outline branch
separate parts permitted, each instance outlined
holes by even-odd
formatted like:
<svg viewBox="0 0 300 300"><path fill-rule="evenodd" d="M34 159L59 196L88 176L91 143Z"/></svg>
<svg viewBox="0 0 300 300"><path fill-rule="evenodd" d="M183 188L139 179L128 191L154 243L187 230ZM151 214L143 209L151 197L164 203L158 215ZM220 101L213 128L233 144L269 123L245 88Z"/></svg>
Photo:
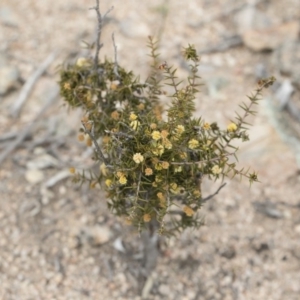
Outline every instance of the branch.
<svg viewBox="0 0 300 300"><path fill-rule="evenodd" d="M114 65L114 72L115 74L118 79L120 78L120 76L118 72L118 68L117 53L117 47L115 43L114 34L113 32L112 37L112 38L114 49L115 60Z"/></svg>
<svg viewBox="0 0 300 300"><path fill-rule="evenodd" d="M87 129L86 124L85 122L82 122L82 124L84 128L85 133L87 133L93 142L94 146L95 146L96 152L99 157L104 163L107 167L108 166L108 162L104 156L101 150L93 133L93 127L92 129L92 133L91 131Z"/></svg>
<svg viewBox="0 0 300 300"><path fill-rule="evenodd" d="M21 91L19 95L11 109L11 114L13 118L14 118L18 117L21 110L24 104L28 98L34 86L37 81L43 74L51 64L53 62L57 55L57 51L54 51L43 61L35 72L28 78Z"/></svg>
<svg viewBox="0 0 300 300"><path fill-rule="evenodd" d="M214 194L212 194L201 200L202 203L204 203L211 199L212 198L219 193L219 192L226 184L227 183L223 183Z"/></svg>
<svg viewBox="0 0 300 300"><path fill-rule="evenodd" d="M4 161L6 157L20 145L29 134L38 120L47 110L54 102L57 98L59 94L59 93L58 89L54 89L50 95L49 95L47 100L44 105L36 115L29 125L22 131L20 133L18 137L8 145L8 147L1 153L0 158L0 164Z"/></svg>
<svg viewBox="0 0 300 300"><path fill-rule="evenodd" d="M217 161L221 159L223 157L227 157L236 154L234 153L229 153L222 155L222 157L218 156L218 157L211 159L197 161L189 162L170 162L171 165L192 165L202 163ZM158 162L164 162L160 160L159 160Z"/></svg>
<svg viewBox="0 0 300 300"><path fill-rule="evenodd" d="M101 47L102 49L103 44L101 44L101 36L103 24L103 21L106 16L113 8L113 6L105 13L103 17L102 16L100 10L99 4L99 0L96 0L96 6L89 9L94 9L96 12L98 21L97 32L96 47L96 51L94 59L94 68L96 71L98 64L99 58L99 54Z"/></svg>

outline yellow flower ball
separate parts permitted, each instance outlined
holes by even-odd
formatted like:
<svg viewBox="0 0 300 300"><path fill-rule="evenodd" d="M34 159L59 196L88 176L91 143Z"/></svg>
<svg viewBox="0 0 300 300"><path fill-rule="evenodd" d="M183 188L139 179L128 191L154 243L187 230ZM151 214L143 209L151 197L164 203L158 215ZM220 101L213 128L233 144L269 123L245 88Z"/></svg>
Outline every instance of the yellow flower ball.
<svg viewBox="0 0 300 300"><path fill-rule="evenodd" d="M161 133L160 132L155 130L155 131L152 132L152 138L155 140L159 140L161 137Z"/></svg>
<svg viewBox="0 0 300 300"><path fill-rule="evenodd" d="M193 139L188 142L188 146L190 149L194 149L198 147L199 145L199 141L195 139Z"/></svg>
<svg viewBox="0 0 300 300"><path fill-rule="evenodd" d="M138 164L144 161L144 158L142 154L141 153L137 153L133 155L133 160L136 161L134 162Z"/></svg>
<svg viewBox="0 0 300 300"><path fill-rule="evenodd" d="M233 132L237 130L237 125L234 123L230 123L227 127L227 131L229 132Z"/></svg>

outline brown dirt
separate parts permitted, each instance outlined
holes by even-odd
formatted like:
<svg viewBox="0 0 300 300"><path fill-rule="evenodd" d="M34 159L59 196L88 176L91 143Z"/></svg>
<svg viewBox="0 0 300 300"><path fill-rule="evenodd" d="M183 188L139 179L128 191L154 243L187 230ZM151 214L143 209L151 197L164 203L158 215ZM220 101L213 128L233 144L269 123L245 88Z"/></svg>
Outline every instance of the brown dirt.
<svg viewBox="0 0 300 300"><path fill-rule="evenodd" d="M89 153L76 140L76 133L79 126L80 112L68 111L58 99L36 123L30 135L3 163L0 170L0 300L57 299L141 299L140 263L141 259L140 238L134 231L109 213L101 191L75 186L69 179L61 180L52 187L44 187L48 179L71 166L81 167L91 164ZM261 182L249 188L248 181L227 180L227 186L202 209L207 225L198 230L185 232L180 236L162 243L159 261L148 282L151 288L146 299L243 299L298 300L300 293L300 178L294 148L280 137L270 122L267 100L263 100L257 116L252 119L251 141L240 146L240 166L253 167L259 174ZM85 55L85 50L80 49L80 40L93 41L95 28L95 12L87 9L94 5L94 1L71 0L67 1L32 1L2 0L1 5L11 11L12 24L0 23L0 50L8 54L10 63L18 66L24 81L54 49L59 49L59 55L47 72L37 83L19 118L13 119L10 115L10 109L21 89L15 90L1 99L0 136L10 132L19 132L32 121L56 85L58 78L55 67L71 55ZM180 58L180 48L190 42L200 50L218 42L222 35L234 33L233 14L220 16L233 5L230 0L210 1L158 1L103 1L101 3L102 12L115 5L102 36L105 46L100 55L114 56L110 35L114 30L117 43L119 63L145 78L149 69L146 44L148 35L161 32L161 60L178 66L178 74L184 76L186 71ZM224 127L233 116L235 109L255 85L254 66L265 62L270 73L280 77L276 68L271 66L271 53L253 53L243 45L223 52L203 54L199 71L205 84L197 102L197 113L210 122L216 120ZM280 1L261 1L258 8L277 24L299 16L297 0L288 0L282 8ZM56 160L53 165L39 171L40 182L32 183L29 162L45 154L51 155ZM215 191L220 184L206 181L203 188L207 195ZM115 242L120 238L126 251L120 252ZM213 92L216 77L223 85ZM0 142L1 152L12 141ZM247 1L233 1L237 7ZM162 14L166 9L168 13L164 23ZM269 91L264 94L271 99L272 95ZM95 240L88 238L91 233Z"/></svg>

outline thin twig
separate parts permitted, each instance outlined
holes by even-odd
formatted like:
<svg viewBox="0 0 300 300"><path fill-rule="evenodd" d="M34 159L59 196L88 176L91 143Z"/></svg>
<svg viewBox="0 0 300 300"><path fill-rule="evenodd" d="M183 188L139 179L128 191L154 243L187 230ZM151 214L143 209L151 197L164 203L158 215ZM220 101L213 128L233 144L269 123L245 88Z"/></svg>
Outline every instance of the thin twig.
<svg viewBox="0 0 300 300"><path fill-rule="evenodd" d="M101 36L103 24L103 20L106 16L113 8L113 5L104 15L103 17L101 14L99 4L99 0L96 0L96 6L89 9L93 9L96 11L98 23L97 30L96 49L96 51L94 59L94 69L97 70L99 58L99 52L103 45L101 42Z"/></svg>
<svg viewBox="0 0 300 300"><path fill-rule="evenodd" d="M85 133L87 133L91 139L94 145L99 158L103 161L106 166L108 166L108 162L104 156L101 150L93 133L93 129L92 127L92 131L88 130L85 123L83 121L82 124L84 128Z"/></svg>
<svg viewBox="0 0 300 300"><path fill-rule="evenodd" d="M142 173L140 170L138 181L138 185L136 191L136 196L135 205L139 199L139 195L140 189L141 179Z"/></svg>
<svg viewBox="0 0 300 300"><path fill-rule="evenodd" d="M204 160L189 162L170 162L171 165L192 165L202 163L217 161L221 159L221 157L216 157L216 158ZM222 155L222 157L226 157L236 154L234 153L228 153L224 155ZM161 160L157 161L162 163L164 161L159 161Z"/></svg>
<svg viewBox="0 0 300 300"><path fill-rule="evenodd" d="M27 137L34 126L37 120L46 112L49 107L53 104L54 100L56 100L59 93L58 89L55 89L50 95L47 101L31 122L19 135L1 154L0 157L0 165L12 151L16 149L24 140Z"/></svg>
<svg viewBox="0 0 300 300"><path fill-rule="evenodd" d="M18 135L18 132L7 132L9 133L4 133L4 134L0 136L0 142L2 142L13 139Z"/></svg>
<svg viewBox="0 0 300 300"><path fill-rule="evenodd" d="M220 52L224 52L231 48L236 47L237 47L243 44L243 40L242 40L241 36L237 35L233 35L235 36L228 37L221 41L217 44L210 46L201 50L200 50L199 54L204 54Z"/></svg>
<svg viewBox="0 0 300 300"><path fill-rule="evenodd" d="M112 38L114 49L114 55L115 59L114 64L114 73L119 80L120 76L118 72L118 67L117 52L117 47L115 42L114 33L112 33Z"/></svg>
<svg viewBox="0 0 300 300"><path fill-rule="evenodd" d="M11 109L11 114L14 118L18 117L23 106L30 95L30 94L34 87L37 81L43 74L55 59L58 53L57 51L54 51L44 60L33 74L28 78L21 91L18 98L17 99L14 103Z"/></svg>
<svg viewBox="0 0 300 300"><path fill-rule="evenodd" d="M202 199L201 202L204 203L208 201L208 200L212 198L219 193L219 192L226 184L227 183L223 183L218 189L215 193L208 196L207 197Z"/></svg>

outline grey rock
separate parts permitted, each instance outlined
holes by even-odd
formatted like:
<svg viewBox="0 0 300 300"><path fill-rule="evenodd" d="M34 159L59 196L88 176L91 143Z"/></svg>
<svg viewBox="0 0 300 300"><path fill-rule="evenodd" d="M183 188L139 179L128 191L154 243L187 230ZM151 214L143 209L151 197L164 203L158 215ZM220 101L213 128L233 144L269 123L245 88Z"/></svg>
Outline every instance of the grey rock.
<svg viewBox="0 0 300 300"><path fill-rule="evenodd" d="M300 43L299 41L296 41L292 42L286 43L275 52L273 58L273 65L278 68L280 72L284 75L287 75L291 77L290 79L295 86L300 89Z"/></svg>
<svg viewBox="0 0 300 300"><path fill-rule="evenodd" d="M48 154L42 154L35 158L29 161L28 161L26 165L27 169L45 169L50 167L54 167L58 166L58 161L52 156Z"/></svg>
<svg viewBox="0 0 300 300"><path fill-rule="evenodd" d="M274 50L278 48L288 42L293 41L297 41L300 30L299 22L289 22L275 26L270 27L262 29L253 29L246 31L242 34L242 38L245 45L250 49L257 52L262 51L270 50Z"/></svg>
<svg viewBox="0 0 300 300"><path fill-rule="evenodd" d="M263 63L260 63L255 66L255 70L254 70L256 78L259 79L266 78L270 75L269 74L266 67Z"/></svg>
<svg viewBox="0 0 300 300"><path fill-rule="evenodd" d="M44 173L42 171L33 169L31 170L27 170L25 174L25 177L28 182L32 184L36 184L44 180Z"/></svg>
<svg viewBox="0 0 300 300"><path fill-rule="evenodd" d="M5 65L7 66L1 66L0 69L0 95L4 95L10 91L18 86L20 75L19 71L17 67L13 66Z"/></svg>
<svg viewBox="0 0 300 300"><path fill-rule="evenodd" d="M284 80L276 92L275 96L279 102L279 105L280 109L284 109L289 101L294 91L294 88L290 80Z"/></svg>
<svg viewBox="0 0 300 300"><path fill-rule="evenodd" d="M283 213L279 210L277 209L275 204L269 201L261 202L256 201L253 204L256 211L267 216L271 218L278 219L282 218L284 217Z"/></svg>
<svg viewBox="0 0 300 300"><path fill-rule="evenodd" d="M267 27L271 25L271 20L262 12L257 9L254 4L249 4L243 9L238 13L236 15L234 20L239 33L242 34L246 31L253 29L262 29Z"/></svg>
<svg viewBox="0 0 300 300"><path fill-rule="evenodd" d="M1 7L0 8L0 22L5 25L8 26L13 27L17 27L18 25L17 21L17 17L14 13L9 7L3 6Z"/></svg>
<svg viewBox="0 0 300 300"><path fill-rule="evenodd" d="M78 236L78 238L80 242L80 244L89 244L92 246L99 246L106 243L111 239L113 234L109 227L105 226L100 226L97 225L93 226L82 228Z"/></svg>
<svg viewBox="0 0 300 300"><path fill-rule="evenodd" d="M211 97L215 97L219 94L221 90L229 84L229 81L224 77L213 77L215 78L211 78L206 84L208 89L208 92Z"/></svg>
<svg viewBox="0 0 300 300"><path fill-rule="evenodd" d="M127 37L132 38L137 38L141 37L144 38L148 36L151 32L149 28L146 23L142 23L138 20L133 20L129 18L122 21L120 23L120 29L122 34Z"/></svg>

